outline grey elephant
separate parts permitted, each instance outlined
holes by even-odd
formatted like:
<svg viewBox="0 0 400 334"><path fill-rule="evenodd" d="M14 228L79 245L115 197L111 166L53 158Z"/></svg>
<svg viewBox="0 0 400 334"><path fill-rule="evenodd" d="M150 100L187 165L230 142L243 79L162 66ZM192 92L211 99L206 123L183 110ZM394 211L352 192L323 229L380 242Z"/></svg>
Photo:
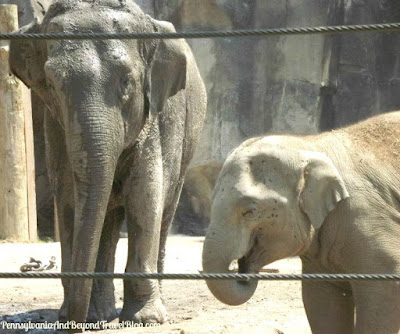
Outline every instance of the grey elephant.
<svg viewBox="0 0 400 334"><path fill-rule="evenodd" d="M400 274L400 111L376 116L365 121L342 129L317 135L301 136L274 135L250 139L234 150L227 159L221 171L214 190L210 225L203 248L203 267L205 272L228 272L231 261L238 260L240 273L256 273L265 265L277 260L293 256L300 256L304 273L379 273ZM400 332L400 282L388 281L352 281L348 282L318 281L302 281L303 302L313 333L369 333L392 334ZM246 302L256 290L257 281L210 281L206 282L213 295L225 304L236 305Z"/></svg>
<svg viewBox="0 0 400 334"><path fill-rule="evenodd" d="M206 95L204 86L190 49L184 40L24 40L11 42L10 64L13 72L38 94L48 106L45 118L46 155L51 185L56 201L61 238L63 272L110 272L114 270L114 257L122 220L127 219L129 244L126 272L162 272L166 238L179 198L186 170L191 159L202 127L206 108ZM26 33L53 32L173 32L174 28L171 23L157 21L144 14L132 0L55 0L41 23L35 23L21 30ZM63 280L64 301L59 318L80 322L106 320L116 317L113 280ZM120 319L142 322L165 322L166 312L161 300L159 282L155 280L124 280L124 304Z"/></svg>

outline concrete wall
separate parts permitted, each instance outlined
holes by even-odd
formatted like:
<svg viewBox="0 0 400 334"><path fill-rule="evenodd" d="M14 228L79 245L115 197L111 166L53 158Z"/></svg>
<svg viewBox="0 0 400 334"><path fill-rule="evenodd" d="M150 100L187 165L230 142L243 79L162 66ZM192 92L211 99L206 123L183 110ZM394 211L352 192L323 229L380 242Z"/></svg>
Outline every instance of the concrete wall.
<svg viewBox="0 0 400 334"><path fill-rule="evenodd" d="M211 193L220 166L229 152L247 138L268 133L314 133L352 123L378 113L400 108L400 35L396 33L355 33L338 35L288 36L284 37L205 39L189 40L207 89L209 102L207 118L201 141L188 174L176 216L173 230L180 233L203 234L208 222ZM400 2L396 0L268 0L136 0L144 11L159 19L173 22L178 31L286 27L391 22L400 22ZM52 203L49 195L43 162L44 149L41 128L43 106L34 115L36 155L37 159L37 194L39 229L44 229L52 215ZM51 0L0 0L0 3L19 3L21 15L26 22L46 8Z"/></svg>
<svg viewBox="0 0 400 334"><path fill-rule="evenodd" d="M217 167L226 157L229 151L249 137L270 133L314 133L350 124L375 114L400 108L400 35L396 33L353 33L340 35L285 36L281 37L189 40L207 87L209 100L208 114L202 140L188 175L175 220L174 230L181 233L203 234L208 222L211 193L216 177ZM172 21L178 30L236 29L379 23L384 22L400 22L400 2L396 0L375 1L343 0L269 0L205 0L199 1L171 0L138 0L138 4L156 18Z"/></svg>

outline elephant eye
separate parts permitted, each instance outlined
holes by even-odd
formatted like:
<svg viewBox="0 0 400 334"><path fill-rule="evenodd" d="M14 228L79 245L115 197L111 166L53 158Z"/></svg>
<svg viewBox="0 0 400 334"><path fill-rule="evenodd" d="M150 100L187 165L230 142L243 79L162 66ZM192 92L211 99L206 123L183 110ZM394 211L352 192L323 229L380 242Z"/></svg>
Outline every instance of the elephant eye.
<svg viewBox="0 0 400 334"><path fill-rule="evenodd" d="M134 85L133 77L132 77L131 73L128 73L121 78L119 92L120 99L121 99L123 103L127 102L131 96L131 95Z"/></svg>
<svg viewBox="0 0 400 334"><path fill-rule="evenodd" d="M247 206L242 208L241 213L242 217L246 219L253 219L257 217L258 213L258 209L255 203L253 203Z"/></svg>

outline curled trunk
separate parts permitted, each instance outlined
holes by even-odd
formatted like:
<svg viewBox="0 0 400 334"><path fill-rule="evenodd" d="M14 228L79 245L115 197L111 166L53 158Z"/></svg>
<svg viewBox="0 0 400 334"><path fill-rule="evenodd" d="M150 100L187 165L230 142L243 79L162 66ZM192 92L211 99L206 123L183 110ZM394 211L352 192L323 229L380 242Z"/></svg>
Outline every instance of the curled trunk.
<svg viewBox="0 0 400 334"><path fill-rule="evenodd" d="M249 300L255 292L257 285L257 281L210 280L206 281L208 287L214 296L223 303L230 305L239 305ZM205 273L227 273L231 272L229 269L230 264L236 259L231 254L235 253L228 248L235 247L233 240L221 242L217 242L215 238L211 238L207 236L204 243L203 252L203 269ZM247 272L246 268L240 267L240 272L245 273ZM240 261L239 264L241 266Z"/></svg>

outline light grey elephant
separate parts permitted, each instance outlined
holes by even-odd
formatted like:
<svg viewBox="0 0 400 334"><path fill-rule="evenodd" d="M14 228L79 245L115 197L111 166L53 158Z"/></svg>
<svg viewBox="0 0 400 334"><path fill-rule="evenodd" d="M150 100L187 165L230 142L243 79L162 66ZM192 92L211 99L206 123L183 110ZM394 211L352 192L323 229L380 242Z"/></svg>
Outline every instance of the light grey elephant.
<svg viewBox="0 0 400 334"><path fill-rule="evenodd" d="M206 108L206 95L204 86L190 49L184 40L25 40L11 42L11 65L13 72L38 94L50 108L45 117L45 131L47 150L47 161L51 185L56 199L61 238L63 272L112 272L114 268L114 257L121 224L125 217L128 223L129 249L126 272L162 272L166 238L178 201L187 167L192 157L202 126ZM170 23L157 21L144 14L132 0L55 0L41 23L35 23L21 30L26 33L53 32L171 32L175 29ZM112 319L115 315L114 287L112 280L80 280L63 280L64 300L60 318L80 322ZM124 280L124 304L120 319L142 322L165 322L166 312L161 300L159 282L155 280Z"/></svg>
<svg viewBox="0 0 400 334"><path fill-rule="evenodd" d="M400 112L394 112L375 117L355 125L335 131L309 136L271 136L249 139L231 153L223 166L214 190L210 226L205 240L203 252L203 266L205 273L228 272L231 262L238 259L240 273L255 273L266 264L291 256L300 256L304 273L400 273ZM400 332L400 282L388 281L359 281L343 282L321 281L302 281L303 302L313 333L367 333L392 334ZM236 305L246 302L253 294L257 285L256 281L210 281L206 282L213 295L225 304Z"/></svg>

